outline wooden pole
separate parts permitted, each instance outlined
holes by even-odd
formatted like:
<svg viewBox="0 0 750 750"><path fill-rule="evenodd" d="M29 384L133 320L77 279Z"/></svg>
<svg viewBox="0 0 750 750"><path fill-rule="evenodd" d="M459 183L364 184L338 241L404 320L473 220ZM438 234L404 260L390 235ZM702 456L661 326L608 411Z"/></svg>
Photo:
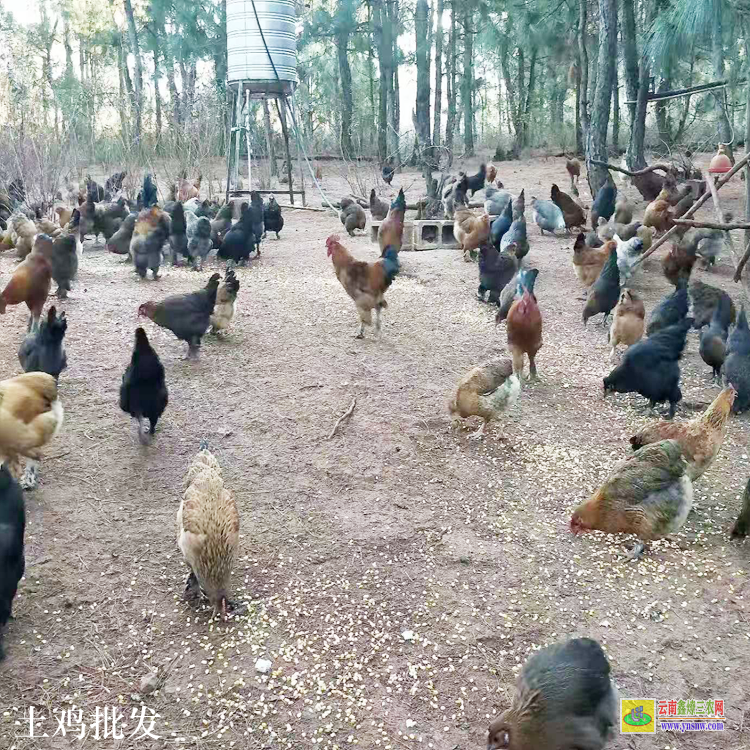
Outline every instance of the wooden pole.
<svg viewBox="0 0 750 750"><path fill-rule="evenodd" d="M634 265L634 267L638 265L651 255L672 236L677 231L678 227L676 224L652 244L651 248L638 259ZM718 190L731 179L731 177L743 168L750 160L750 152L739 161L735 165L725 176L717 180L714 189ZM696 213L697 211L711 196L711 192L707 192L698 198L691 208L684 214L683 219L688 218ZM706 182L712 182L708 178Z"/></svg>
<svg viewBox="0 0 750 750"><path fill-rule="evenodd" d="M286 166L289 188L290 202L294 206L293 184L290 149L289 146L289 136L286 119L286 115L279 103L278 98L275 98L275 105L281 124L285 144L286 162Z"/></svg>
<svg viewBox="0 0 750 750"><path fill-rule="evenodd" d="M714 222L698 221L679 218L681 219L674 219L674 223L690 227L715 229L728 231L731 230L750 229L750 223L735 223L721 224Z"/></svg>

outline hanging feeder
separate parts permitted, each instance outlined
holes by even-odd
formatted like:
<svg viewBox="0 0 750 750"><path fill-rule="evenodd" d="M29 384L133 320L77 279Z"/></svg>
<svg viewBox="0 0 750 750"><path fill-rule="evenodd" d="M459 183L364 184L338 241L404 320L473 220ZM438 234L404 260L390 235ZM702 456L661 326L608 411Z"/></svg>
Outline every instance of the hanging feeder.
<svg viewBox="0 0 750 750"><path fill-rule="evenodd" d="M732 168L732 164L730 159L726 153L724 144L720 144L717 152L711 160L708 170L709 173L715 175L728 173Z"/></svg>

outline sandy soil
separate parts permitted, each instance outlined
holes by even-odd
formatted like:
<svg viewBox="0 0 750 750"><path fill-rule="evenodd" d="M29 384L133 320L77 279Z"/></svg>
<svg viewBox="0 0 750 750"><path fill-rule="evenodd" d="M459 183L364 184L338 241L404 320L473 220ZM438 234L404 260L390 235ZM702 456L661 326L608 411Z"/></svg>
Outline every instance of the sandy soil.
<svg viewBox="0 0 750 750"><path fill-rule="evenodd" d="M476 301L477 268L451 250L402 254L402 273L390 290L382 339L355 340L356 310L334 276L323 240L342 225L328 214L286 210L282 239L265 241L262 258L240 272L238 316L227 340L206 339L199 363L185 362L186 349L168 331L143 323L166 368L171 401L152 446L143 449L117 401L121 375L129 359L139 303L204 285L216 261L201 274L170 268L158 282L137 280L131 268L89 241L73 298L66 302L68 369L60 379L67 424L45 453L40 488L27 496L27 567L6 639L8 658L0 669L0 746L20 748L185 746L263 748L426 748L467 750L485 746L487 723L505 706L519 668L533 648L574 635L593 636L605 646L623 697L725 699L728 728L724 733L613 739L612 748L737 749L750 747L749 543L730 543L728 532L750 471L748 416L733 419L716 463L696 485L696 507L681 534L660 543L637 565L625 561L631 540L594 534L574 539L567 530L569 513L629 450L628 437L647 419L640 396L602 397L601 379L609 370L605 329L595 321L582 327L580 292L571 264L572 237L540 237L528 211L531 263L541 270L536 289L544 320L544 346L537 359L542 382L528 386L505 422L503 443L495 425L478 444L467 437L476 423L452 430L446 406L455 383L468 368L505 349L505 326L494 329L494 311ZM174 538L183 475L202 438L208 439L238 500L242 522L241 552L234 573L234 595L248 610L225 625L209 622L210 611L181 600L186 571ZM123 741L48 737L29 739L24 714L32 704L45 719L36 734L57 729L51 710L75 707L91 723L96 707L118 707L128 722ZM551 183L567 184L562 159L497 165L507 189L547 196ZM717 392L691 333L682 366L685 402L708 403ZM26 327L26 309L14 308L2 319L0 362L5 377L19 372L16 351ZM650 309L670 289L655 260L633 282ZM134 740L131 712L143 704L158 712L154 740ZM742 299L726 258L715 271L696 273ZM346 189L333 164L325 164L324 187L337 199ZM365 236L345 241L359 258L375 260L378 250ZM158 668L160 690L140 695L141 677ZM404 184L418 198L417 175L402 174L385 197ZM740 182L721 192L739 215ZM356 398L353 414L330 439L332 426ZM7 280L14 259L0 257L0 274ZM260 657L273 662L270 675L255 672ZM679 420L696 413L682 406Z"/></svg>

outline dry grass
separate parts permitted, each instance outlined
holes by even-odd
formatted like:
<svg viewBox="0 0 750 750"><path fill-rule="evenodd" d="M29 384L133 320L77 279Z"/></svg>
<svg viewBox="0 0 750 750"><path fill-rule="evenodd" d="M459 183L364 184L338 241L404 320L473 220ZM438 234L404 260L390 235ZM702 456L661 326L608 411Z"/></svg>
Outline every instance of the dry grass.
<svg viewBox="0 0 750 750"><path fill-rule="evenodd" d="M121 741L119 748L167 746L269 748L472 748L484 746L488 721L505 705L519 666L534 647L573 635L592 635L605 645L623 696L725 698L729 730L721 734L642 737L636 747L682 750L738 750L750 746L746 715L749 710L748 544L731 544L727 535L750 469L747 416L731 419L725 444L716 462L696 486L696 507L683 531L634 565L624 561L629 540L594 534L576 539L566 531L569 512L629 449L628 438L644 420L642 399L632 396L601 397L601 377L608 372L606 329L594 323L583 329L579 291L570 261L572 238L543 237L530 225L531 262L541 270L536 288L544 319L544 346L538 357L541 382L526 388L503 428L507 442L496 441L497 426L478 444L450 425L446 404L457 379L471 366L504 348L504 328L494 329L493 312L475 300L476 266L464 263L458 252L402 253L403 272L390 290L382 340L355 341L356 311L333 275L323 244L327 234L341 231L337 217L287 210L281 240L265 241L261 260L237 271L241 284L237 320L227 340L206 339L199 363L185 362L185 346L146 320L146 329L166 368L171 401L151 448L142 448L116 403L120 377L129 358L138 304L202 285L212 271L171 270L158 282L142 282L116 258L88 245L73 298L67 301L69 368L60 379L67 423L43 462L41 487L27 498L27 570L8 631L0 697L0 734L3 748L112 747L106 742L24 738L23 708L115 706L127 713L142 703L158 711L158 742ZM186 571L175 543L175 518L183 474L203 437L210 441L241 509L242 528L232 596L249 607L226 625L210 622L208 607L194 608L181 599ZM501 164L501 178L510 191L542 194L564 169L562 160ZM716 392L691 333L683 367L685 400L708 403ZM3 318L1 362L6 376L19 371L15 351L25 330L26 312L15 307ZM654 261L633 284L651 308L668 289ZM158 693L138 695L141 678L160 667L166 677ZM740 298L726 261L706 276ZM345 240L361 259L378 257L366 236ZM348 187L327 168L325 187L336 200ZM334 424L356 398L356 408L329 440ZM257 658L272 660L271 673L256 673ZM392 194L418 175L395 177ZM14 261L4 256L0 272L7 279ZM612 748L630 747L617 735Z"/></svg>

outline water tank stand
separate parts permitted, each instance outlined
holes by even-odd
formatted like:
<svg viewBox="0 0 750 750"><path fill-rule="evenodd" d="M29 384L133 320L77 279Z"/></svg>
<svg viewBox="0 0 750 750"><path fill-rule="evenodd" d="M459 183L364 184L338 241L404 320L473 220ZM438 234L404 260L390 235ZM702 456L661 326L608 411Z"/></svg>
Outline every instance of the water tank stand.
<svg viewBox="0 0 750 750"><path fill-rule="evenodd" d="M248 164L251 165L251 158L249 134L249 99L265 99L274 101L281 125L285 148L288 189L280 190L256 190L260 194L289 195L291 205L295 204L294 195L301 195L302 205L306 206L301 148L298 142L298 159L300 171L300 190L293 190L291 155L289 144L289 133L286 117L286 109L289 105L286 93L251 93L243 81L231 84L234 96L231 107L229 139L227 151L227 170L226 203L232 196L237 197L250 194L252 187L250 165L248 169L248 190L239 188L239 169L242 152L243 134L245 135ZM243 109L243 97L245 105Z"/></svg>

